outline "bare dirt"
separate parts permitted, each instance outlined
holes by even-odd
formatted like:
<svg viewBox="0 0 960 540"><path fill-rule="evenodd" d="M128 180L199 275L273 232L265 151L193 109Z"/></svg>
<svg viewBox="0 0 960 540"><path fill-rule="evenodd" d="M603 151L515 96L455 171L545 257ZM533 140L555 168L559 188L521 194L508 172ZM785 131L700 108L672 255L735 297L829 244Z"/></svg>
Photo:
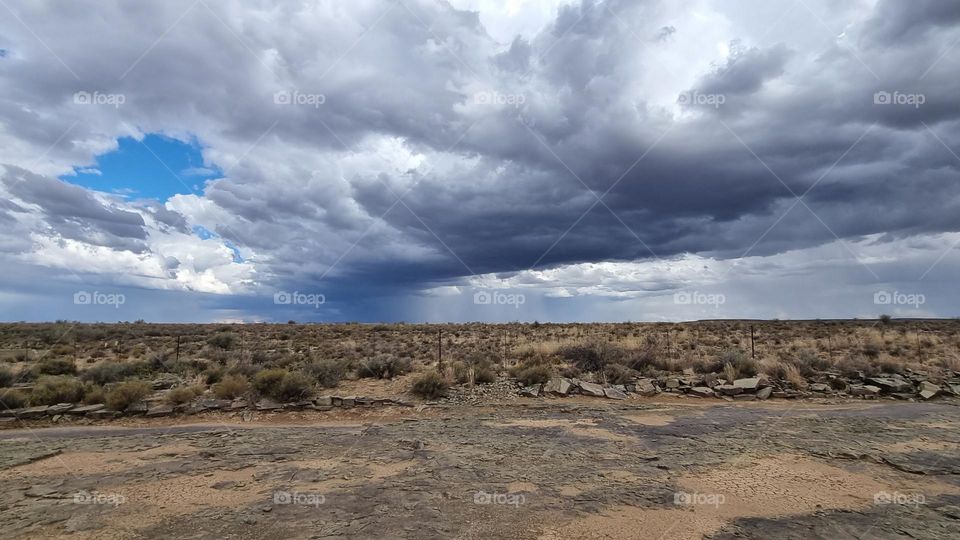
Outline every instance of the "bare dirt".
<svg viewBox="0 0 960 540"><path fill-rule="evenodd" d="M124 421L124 425L53 427L34 425L0 432L0 528L5 538L516 538L520 539L601 538L674 539L701 538L960 538L960 430L956 402L918 403L889 402L830 404L806 402L753 403L608 401L573 399L513 403L482 407L452 406L259 415L248 422L224 415L208 415L181 425L174 419Z"/></svg>

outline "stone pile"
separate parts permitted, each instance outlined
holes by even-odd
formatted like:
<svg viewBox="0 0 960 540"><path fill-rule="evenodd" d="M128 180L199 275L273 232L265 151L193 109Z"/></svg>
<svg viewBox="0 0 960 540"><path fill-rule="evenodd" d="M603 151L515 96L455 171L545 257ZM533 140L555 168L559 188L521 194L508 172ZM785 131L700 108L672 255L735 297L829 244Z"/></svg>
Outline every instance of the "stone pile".
<svg viewBox="0 0 960 540"><path fill-rule="evenodd" d="M647 397L661 393L680 394L693 397L725 399L729 401L752 400L765 400L771 398L789 399L803 397L858 397L866 399L887 396L898 399L918 399L927 400L939 396L949 396L960 397L960 373L938 385L928 381L923 375L910 373L906 376L898 374L850 379L846 379L834 374L824 374L825 382L815 382L803 390L795 388L784 382L772 381L762 376L742 378L731 381L722 378L688 374L654 378L637 378L632 383L623 385L604 385L571 378L555 377L542 384L519 386L519 395L525 397L583 395L602 398L623 399L632 394Z"/></svg>
<svg viewBox="0 0 960 540"><path fill-rule="evenodd" d="M244 399L229 400L217 399L198 399L186 404L174 406L162 403L140 402L121 412L109 410L103 404L91 405L64 403L51 406L38 406L0 411L0 423L8 423L17 420L31 420L49 417L56 423L65 416L80 416L97 419L112 418L128 416L162 417L177 414L188 415L211 411L261 411L304 410L327 411L337 408L370 407L379 407L392 405L411 406L411 404L399 400L358 396L324 396L313 399L287 403L278 403L268 399L251 402Z"/></svg>

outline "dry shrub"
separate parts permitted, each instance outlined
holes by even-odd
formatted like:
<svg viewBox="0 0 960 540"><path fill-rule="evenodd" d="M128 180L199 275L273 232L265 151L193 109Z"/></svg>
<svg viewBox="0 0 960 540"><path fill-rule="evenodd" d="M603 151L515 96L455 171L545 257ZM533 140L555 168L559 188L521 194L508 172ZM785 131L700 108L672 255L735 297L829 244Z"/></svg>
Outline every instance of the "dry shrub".
<svg viewBox="0 0 960 540"><path fill-rule="evenodd" d="M213 387L213 391L216 396L221 399L234 399L243 396L249 392L250 386L246 378L241 375L226 375L217 383Z"/></svg>
<svg viewBox="0 0 960 540"><path fill-rule="evenodd" d="M204 388L199 386L185 387L186 386L172 389L164 396L166 402L172 405L180 405L189 402L204 392Z"/></svg>
<svg viewBox="0 0 960 540"><path fill-rule="evenodd" d="M266 396L270 396L279 392L279 388L284 378L289 373L283 369L267 369L256 373L253 379L253 386L257 393Z"/></svg>
<svg viewBox="0 0 960 540"><path fill-rule="evenodd" d="M368 378L387 379L402 375L410 371L411 367L411 361L406 358L401 358L391 355L381 355L364 361L358 369L357 375L361 378Z"/></svg>
<svg viewBox="0 0 960 540"><path fill-rule="evenodd" d="M106 404L108 409L119 411L124 411L132 405L141 401L151 393L151 389L149 385L141 381L131 381L122 383L109 392L106 396Z"/></svg>
<svg viewBox="0 0 960 540"><path fill-rule="evenodd" d="M757 364L753 358L749 357L739 350L726 350L720 356L718 361L723 363L725 375L727 372L727 365L731 365L735 369L737 377L750 377L754 376L758 373Z"/></svg>
<svg viewBox="0 0 960 540"><path fill-rule="evenodd" d="M101 404L105 402L106 396L104 389L102 387L93 385L87 385L82 402L85 405Z"/></svg>
<svg viewBox="0 0 960 540"><path fill-rule="evenodd" d="M304 399L312 393L312 382L307 376L299 372L288 372L282 369L271 369L258 372L254 378L253 386L259 394L280 401L296 401Z"/></svg>
<svg viewBox="0 0 960 540"><path fill-rule="evenodd" d="M726 363L724 366L724 376L727 382L731 383L738 378L738 373L736 368L730 363Z"/></svg>
<svg viewBox="0 0 960 540"><path fill-rule="evenodd" d="M546 383L551 376L552 372L549 366L541 364L526 367L518 366L519 369L511 370L511 374L520 382L526 386Z"/></svg>
<svg viewBox="0 0 960 540"><path fill-rule="evenodd" d="M343 362L332 360L316 360L304 367L304 371L318 383L321 387L328 388L333 388L339 385L339 382L343 377L346 371L346 367Z"/></svg>
<svg viewBox="0 0 960 540"><path fill-rule="evenodd" d="M0 390L0 405L5 409L16 409L26 407L28 403L28 400L25 394L19 390L13 389Z"/></svg>
<svg viewBox="0 0 960 540"><path fill-rule="evenodd" d="M783 380L787 381L792 386L797 389L803 389L807 388L808 384L805 377L801 373L799 369L794 365L788 365L785 367Z"/></svg>
<svg viewBox="0 0 960 540"><path fill-rule="evenodd" d="M842 358L835 363L834 368L843 376L849 378L858 378L861 374L865 377L875 376L878 372L878 366L860 355L850 355Z"/></svg>
<svg viewBox="0 0 960 540"><path fill-rule="evenodd" d="M411 391L413 394L426 399L437 399L446 395L449 385L444 377L434 371L429 371L417 377L412 384Z"/></svg>
<svg viewBox="0 0 960 540"><path fill-rule="evenodd" d="M625 358L625 351L618 346L606 341L593 341L580 344L568 345L560 348L559 353L562 357L584 371L595 372L601 371L607 364L623 362Z"/></svg>
<svg viewBox="0 0 960 540"><path fill-rule="evenodd" d="M8 387L12 385L15 380L15 376L13 372L9 369L4 367L0 367L0 387Z"/></svg>
<svg viewBox="0 0 960 540"><path fill-rule="evenodd" d="M609 364L604 369L604 376L607 382L611 384L630 384L639 375L636 371L623 365L617 364Z"/></svg>
<svg viewBox="0 0 960 540"><path fill-rule="evenodd" d="M43 375L71 375L75 374L77 370L73 361L68 359L60 358L49 358L43 360L36 365L33 370L34 374L38 376Z"/></svg>
<svg viewBox="0 0 960 540"><path fill-rule="evenodd" d="M129 364L111 361L98 364L82 372L81 378L99 385L120 381L133 375L137 370L136 364Z"/></svg>
<svg viewBox="0 0 960 540"><path fill-rule="evenodd" d="M84 386L81 381L75 378L67 376L44 376L39 379L33 389L30 395L30 401L32 405L54 405L60 403L78 403L83 399L84 393Z"/></svg>
<svg viewBox="0 0 960 540"><path fill-rule="evenodd" d="M900 360L896 360L887 355L883 355L877 364L877 366L882 373L892 374L901 373L905 370L905 363Z"/></svg>

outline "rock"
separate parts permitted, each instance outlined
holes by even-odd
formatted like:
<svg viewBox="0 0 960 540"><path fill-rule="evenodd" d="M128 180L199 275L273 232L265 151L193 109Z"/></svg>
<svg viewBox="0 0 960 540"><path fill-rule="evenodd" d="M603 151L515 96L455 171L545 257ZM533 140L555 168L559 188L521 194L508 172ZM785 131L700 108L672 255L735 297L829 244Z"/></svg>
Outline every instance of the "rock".
<svg viewBox="0 0 960 540"><path fill-rule="evenodd" d="M155 417L168 416L173 413L173 407L169 405L158 405L149 409L146 414L147 417Z"/></svg>
<svg viewBox="0 0 960 540"><path fill-rule="evenodd" d="M343 397L341 401L341 406L347 408L351 408L355 406L356 398L352 396L348 397Z"/></svg>
<svg viewBox="0 0 960 540"><path fill-rule="evenodd" d="M146 414L150 407L148 403L142 401L133 404L128 407L123 412L128 415Z"/></svg>
<svg viewBox="0 0 960 540"><path fill-rule="evenodd" d="M880 394L881 388L877 386L873 385L863 385L863 389L865 392L864 396L876 396Z"/></svg>
<svg viewBox="0 0 960 540"><path fill-rule="evenodd" d="M39 418L45 415L50 406L37 406L35 407L29 407L17 410L16 418L24 419L28 419Z"/></svg>
<svg viewBox="0 0 960 540"><path fill-rule="evenodd" d="M48 407L46 414L51 416L58 415L65 413L69 411L74 408L74 404L70 403L59 403L59 404Z"/></svg>
<svg viewBox="0 0 960 540"><path fill-rule="evenodd" d="M220 399L203 399L197 402L197 406L205 410L220 410L229 408L232 406L232 402L230 400Z"/></svg>
<svg viewBox="0 0 960 540"><path fill-rule="evenodd" d="M151 385L154 390L158 390L169 389L180 384L181 380L177 377L171 376L166 377L161 377L152 381Z"/></svg>
<svg viewBox="0 0 960 540"><path fill-rule="evenodd" d="M897 392L889 394L897 399L909 401L914 401L914 393Z"/></svg>
<svg viewBox="0 0 960 540"><path fill-rule="evenodd" d="M285 403L283 405L283 409L288 410L301 410L309 407L311 408L314 406L313 401L301 400L301 401Z"/></svg>
<svg viewBox="0 0 960 540"><path fill-rule="evenodd" d="M733 385L725 384L717 387L717 391L724 395L736 395L741 393L745 390L743 388Z"/></svg>
<svg viewBox="0 0 960 540"><path fill-rule="evenodd" d="M238 399L233 400L228 407L228 410L234 411L239 410L245 409L249 405L245 399L241 398L236 398Z"/></svg>
<svg viewBox="0 0 960 540"><path fill-rule="evenodd" d="M320 406L332 406L332 398L329 396L324 396L318 397L314 400L315 405Z"/></svg>
<svg viewBox="0 0 960 540"><path fill-rule="evenodd" d="M101 409L90 412L85 415L90 418L99 419L110 419L118 417L121 413L117 411L107 410L101 407Z"/></svg>
<svg viewBox="0 0 960 540"><path fill-rule="evenodd" d="M757 390L760 384L760 378L744 378L742 379L738 379L734 381L733 386L741 389L744 391L753 392Z"/></svg>
<svg viewBox="0 0 960 540"><path fill-rule="evenodd" d="M932 398L939 394L941 390L940 387L934 384L927 381L921 381L919 388L919 395L922 399L927 400Z"/></svg>
<svg viewBox="0 0 960 540"><path fill-rule="evenodd" d="M265 411L278 410L282 408L282 405L272 400L268 399L262 399L257 402L255 408L259 411Z"/></svg>
<svg viewBox="0 0 960 540"><path fill-rule="evenodd" d="M757 400L757 396L754 394L742 393L733 396L733 399L737 401L748 401Z"/></svg>
<svg viewBox="0 0 960 540"><path fill-rule="evenodd" d="M874 386L880 387L883 392L892 393L903 393L910 392L914 390L912 383L898 376L893 376L891 377L874 377L866 379L867 383Z"/></svg>
<svg viewBox="0 0 960 540"><path fill-rule="evenodd" d="M568 395L573 387L573 385L569 379L558 377L550 379L543 387L543 392L547 394L564 396Z"/></svg>
<svg viewBox="0 0 960 540"><path fill-rule="evenodd" d="M610 387L606 387L608 388L604 388L604 394L607 398L612 399L623 400L627 398L626 394L620 390L616 388Z"/></svg>
<svg viewBox="0 0 960 540"><path fill-rule="evenodd" d="M520 390L520 395L523 397L530 397L534 398L539 396L541 387L541 385L537 384L539 385L534 385L525 387Z"/></svg>
<svg viewBox="0 0 960 540"><path fill-rule="evenodd" d="M66 414L73 415L83 415L99 411L104 409L106 405L100 404L95 404L93 405L81 406L73 408L66 412Z"/></svg>
<svg viewBox="0 0 960 540"><path fill-rule="evenodd" d="M669 389L678 389L681 385L681 383L679 379L675 378L668 378L665 383L665 387Z"/></svg>
<svg viewBox="0 0 960 540"><path fill-rule="evenodd" d="M810 390L813 392L822 393L830 393L831 388L828 384L820 383L815 383L810 386Z"/></svg>
<svg viewBox="0 0 960 540"><path fill-rule="evenodd" d="M583 394L595 397L605 397L604 389L601 385L582 381L578 384Z"/></svg>
<svg viewBox="0 0 960 540"><path fill-rule="evenodd" d="M654 384L652 380L648 379L638 379L635 384L635 392L645 397L649 397L658 394L658 388Z"/></svg>
<svg viewBox="0 0 960 540"><path fill-rule="evenodd" d="M690 394L702 397L715 397L715 392L709 387L698 386L690 389Z"/></svg>
<svg viewBox="0 0 960 540"><path fill-rule="evenodd" d="M757 391L755 395L756 395L757 399L761 400L765 400L771 397L773 391L773 387L766 387Z"/></svg>

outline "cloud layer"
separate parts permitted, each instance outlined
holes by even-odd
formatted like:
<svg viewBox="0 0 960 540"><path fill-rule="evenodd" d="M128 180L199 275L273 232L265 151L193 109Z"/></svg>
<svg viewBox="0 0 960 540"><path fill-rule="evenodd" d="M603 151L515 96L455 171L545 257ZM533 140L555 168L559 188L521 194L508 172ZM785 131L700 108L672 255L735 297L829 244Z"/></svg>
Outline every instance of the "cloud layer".
<svg viewBox="0 0 960 540"><path fill-rule="evenodd" d="M569 319L572 305L590 319L698 317L672 301L674 293L699 283L722 292L785 280L830 292L820 307L822 317L868 314L869 305L850 310L849 285L875 291L894 285L956 299L951 283L952 233L960 229L960 108L955 75L960 67L960 11L940 1L807 1L782 6L756 0L469 2L423 0L335 2L83 2L67 5L15 1L0 8L0 79L6 91L0 101L0 242L4 259L18 272L38 272L70 289L84 284L165 292L213 302L187 318L445 319ZM169 172L192 193L157 202L94 192L57 179L117 148L117 138L154 133L202 143L205 168L223 174L195 191L192 178ZM509 312L459 309L475 287L519 288L548 303ZM729 307L724 316L808 316L812 310L792 293L765 302ZM276 291L323 291L328 304L311 312L266 302ZM29 293L43 318L59 318L57 304L68 297ZM0 286L10 297L25 295L22 279L7 275ZM23 300L9 318L37 316ZM946 302L922 315L954 315ZM197 226L215 234L198 238Z"/></svg>

